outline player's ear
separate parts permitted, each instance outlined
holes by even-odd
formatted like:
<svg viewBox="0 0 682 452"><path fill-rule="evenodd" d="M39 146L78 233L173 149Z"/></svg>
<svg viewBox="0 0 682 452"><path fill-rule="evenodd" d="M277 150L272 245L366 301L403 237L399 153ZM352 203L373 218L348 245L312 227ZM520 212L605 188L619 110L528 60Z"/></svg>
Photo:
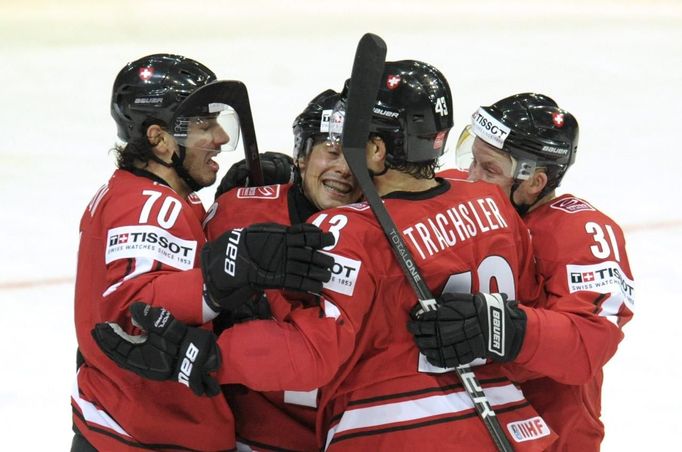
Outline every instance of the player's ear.
<svg viewBox="0 0 682 452"><path fill-rule="evenodd" d="M386 147L384 142L379 136L374 136L370 138L366 147L366 151L368 160L368 163L378 163L382 162L385 158L386 154Z"/></svg>
<svg viewBox="0 0 682 452"><path fill-rule="evenodd" d="M540 193L544 189L548 182L548 178L546 172L543 170L536 170L531 179L530 189L531 193L535 195Z"/></svg>
<svg viewBox="0 0 682 452"><path fill-rule="evenodd" d="M174 149L171 137L163 128L156 124L152 124L147 129L146 136L149 143L152 147L152 150L159 158L170 163Z"/></svg>
<svg viewBox="0 0 682 452"><path fill-rule="evenodd" d="M312 152L312 150L308 155L304 157L300 157L296 159L295 163L298 168L300 173L303 174L305 170L307 163L308 160Z"/></svg>
<svg viewBox="0 0 682 452"><path fill-rule="evenodd" d="M152 124L147 128L146 135L148 141L150 145L154 146L158 146L164 139L163 134L163 129L157 124Z"/></svg>

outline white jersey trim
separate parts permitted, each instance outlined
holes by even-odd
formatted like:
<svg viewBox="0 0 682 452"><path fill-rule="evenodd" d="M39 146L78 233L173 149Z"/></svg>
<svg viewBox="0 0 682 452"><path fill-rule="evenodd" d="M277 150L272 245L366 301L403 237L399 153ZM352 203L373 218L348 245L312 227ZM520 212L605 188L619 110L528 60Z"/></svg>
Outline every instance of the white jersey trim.
<svg viewBox="0 0 682 452"><path fill-rule="evenodd" d="M375 427L408 421L412 421L447 414L451 414L474 409L474 405L468 394L464 391L442 395L438 395L417 399L368 407L345 410L338 424L328 430L325 448L326 450L336 434L351 430L371 427ZM523 394L513 383L501 387L484 388L485 395L493 406L517 402L524 400Z"/></svg>
<svg viewBox="0 0 682 452"><path fill-rule="evenodd" d="M81 411L86 422L90 424L95 424L114 431L129 438L133 438L104 411L99 409L92 403L80 398L77 379L76 376L76 381L73 386L72 395L73 401L77 404Z"/></svg>

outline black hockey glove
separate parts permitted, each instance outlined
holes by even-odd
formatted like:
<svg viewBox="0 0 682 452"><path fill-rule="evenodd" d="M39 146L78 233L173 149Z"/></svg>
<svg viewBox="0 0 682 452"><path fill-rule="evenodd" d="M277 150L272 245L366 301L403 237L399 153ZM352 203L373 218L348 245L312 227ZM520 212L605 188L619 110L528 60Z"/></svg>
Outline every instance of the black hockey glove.
<svg viewBox="0 0 682 452"><path fill-rule="evenodd" d="M259 293L253 300L242 304L234 311L222 311L213 321L213 330L216 335L220 335L225 330L237 324L255 320L272 319L272 314L270 307L269 302L265 293Z"/></svg>
<svg viewBox="0 0 682 452"><path fill-rule="evenodd" d="M186 385L197 395L215 396L221 392L219 384L208 373L218 370L221 362L215 336L210 331L196 327L189 327L175 319L169 311L163 308L153 307L141 302L134 302L130 308L133 324L145 331L147 335L135 336L127 334L117 323L98 323L92 331L92 335L102 351L119 366L145 378L155 380L174 380Z"/></svg>
<svg viewBox="0 0 682 452"><path fill-rule="evenodd" d="M419 306L411 313L411 319L408 323L408 329L413 335L417 346L431 364L441 367L453 367L469 363L477 358L489 358L498 362L514 361L519 352L524 340L527 316L519 307L516 301L508 301L505 294L477 294L445 293L438 299L438 309L434 311L422 312Z"/></svg>
<svg viewBox="0 0 682 452"><path fill-rule="evenodd" d="M316 250L334 243L333 234L323 232L316 226L309 224L300 224L288 227L273 223L253 224L246 228L229 230L218 238L204 245L201 255L201 263L205 286L205 299L216 312L223 310L235 311L242 303L252 300L261 289L287 289L315 293L321 292L323 283L330 280L333 258Z"/></svg>
<svg viewBox="0 0 682 452"><path fill-rule="evenodd" d="M276 152L267 152L260 155L260 161L265 185L282 184L293 182L294 166L293 159L288 155ZM242 187L249 186L249 174L247 169L245 160L233 164L222 179L216 191L216 199L222 194L236 187Z"/></svg>

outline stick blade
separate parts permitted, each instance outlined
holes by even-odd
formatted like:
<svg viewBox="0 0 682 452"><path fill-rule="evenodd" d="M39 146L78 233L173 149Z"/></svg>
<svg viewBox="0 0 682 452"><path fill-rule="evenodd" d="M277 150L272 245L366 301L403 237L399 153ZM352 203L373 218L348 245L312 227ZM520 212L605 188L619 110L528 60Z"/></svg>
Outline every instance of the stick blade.
<svg viewBox="0 0 682 452"><path fill-rule="evenodd" d="M387 50L386 44L381 37L371 33L366 33L359 41L355 56L350 82L343 128L342 141L344 152L351 170L357 178L360 171L366 172L365 148L369 134L369 130L373 108L375 104L384 69L385 58ZM349 160L349 155L354 156Z"/></svg>
<svg viewBox="0 0 682 452"><path fill-rule="evenodd" d="M254 186L260 186L264 183L259 154L254 123L251 110L247 87L243 82L234 80L219 80L206 85L198 89L192 94L192 98L201 101L219 100L221 102L231 106L238 115L246 164L249 174L249 185Z"/></svg>

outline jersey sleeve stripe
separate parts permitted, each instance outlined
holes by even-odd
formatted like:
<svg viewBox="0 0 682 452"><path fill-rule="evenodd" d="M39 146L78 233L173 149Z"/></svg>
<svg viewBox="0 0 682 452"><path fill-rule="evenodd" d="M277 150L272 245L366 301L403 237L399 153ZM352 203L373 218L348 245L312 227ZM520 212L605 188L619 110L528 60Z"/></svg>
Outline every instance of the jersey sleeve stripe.
<svg viewBox="0 0 682 452"><path fill-rule="evenodd" d="M326 447L331 443L336 435L347 431L365 428L372 428L385 427L389 425L409 421L422 421L428 418L449 414L459 413L468 410L473 410L474 406L472 401L465 391L461 391L443 395L437 395L411 400L354 409L349 409L344 412L339 422L327 432ZM493 406L504 405L525 400L522 392L513 384L489 388L485 388L484 392Z"/></svg>

